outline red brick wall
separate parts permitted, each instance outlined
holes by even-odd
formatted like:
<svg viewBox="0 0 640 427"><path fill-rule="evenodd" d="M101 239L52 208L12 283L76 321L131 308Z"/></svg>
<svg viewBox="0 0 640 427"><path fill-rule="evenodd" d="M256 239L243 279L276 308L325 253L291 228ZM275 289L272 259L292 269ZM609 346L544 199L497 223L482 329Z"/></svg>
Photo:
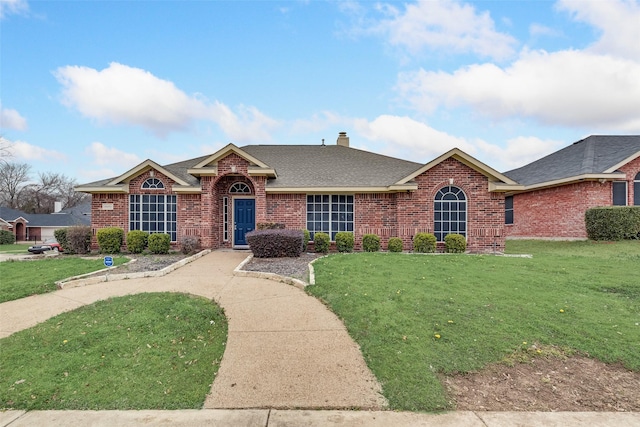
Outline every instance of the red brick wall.
<svg viewBox="0 0 640 427"><path fill-rule="evenodd" d="M515 238L542 238L583 239L587 237L584 216L587 209L600 206L612 206L612 182L606 182L602 184L597 181L585 181L577 183L534 191L514 195L514 224L506 226L507 236ZM633 205L633 183L635 175L640 171L640 157L619 168L626 174L628 186L628 204Z"/></svg>
<svg viewBox="0 0 640 427"><path fill-rule="evenodd" d="M265 217L267 222L284 223L288 229L306 229L306 194L269 194L266 198L266 212Z"/></svg>

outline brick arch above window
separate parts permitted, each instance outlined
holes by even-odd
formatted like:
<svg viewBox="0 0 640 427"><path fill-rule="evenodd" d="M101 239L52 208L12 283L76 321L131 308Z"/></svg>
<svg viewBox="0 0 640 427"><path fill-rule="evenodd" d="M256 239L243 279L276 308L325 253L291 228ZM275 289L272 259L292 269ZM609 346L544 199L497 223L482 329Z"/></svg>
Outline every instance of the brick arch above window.
<svg viewBox="0 0 640 427"><path fill-rule="evenodd" d="M165 188L164 183L160 180L156 178L149 178L143 182L141 188L144 189L163 189Z"/></svg>

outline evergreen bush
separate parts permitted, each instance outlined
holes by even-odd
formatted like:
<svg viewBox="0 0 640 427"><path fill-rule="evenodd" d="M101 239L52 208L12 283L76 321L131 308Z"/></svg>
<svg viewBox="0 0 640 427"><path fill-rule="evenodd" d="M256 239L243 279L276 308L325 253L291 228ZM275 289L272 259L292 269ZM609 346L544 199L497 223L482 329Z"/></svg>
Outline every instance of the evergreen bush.
<svg viewBox="0 0 640 427"><path fill-rule="evenodd" d="M365 252L376 252L380 250L380 237L375 234L364 234L362 241L362 247Z"/></svg>
<svg viewBox="0 0 640 427"><path fill-rule="evenodd" d="M168 254L171 246L171 239L169 234L163 233L153 233L148 236L148 248L151 253L156 254Z"/></svg>
<svg viewBox="0 0 640 427"><path fill-rule="evenodd" d="M329 252L330 242L330 237L327 233L321 232L316 232L314 235L314 247L316 253L325 253L325 254Z"/></svg>
<svg viewBox="0 0 640 427"><path fill-rule="evenodd" d="M143 252L147 246L148 242L149 233L141 230L132 230L127 233L126 243L128 252L135 254L138 254Z"/></svg>
<svg viewBox="0 0 640 427"><path fill-rule="evenodd" d="M336 233L335 241L336 243L336 248L339 252L343 253L348 252L353 252L354 246L354 233L344 231Z"/></svg>
<svg viewBox="0 0 640 427"><path fill-rule="evenodd" d="M413 243L413 251L419 253L432 253L436 252L436 237L431 233L418 233L414 236Z"/></svg>
<svg viewBox="0 0 640 427"><path fill-rule="evenodd" d="M261 230L255 230L246 234L246 238L254 257L259 258L296 257L300 256L304 239L303 232L299 230L273 229L265 229Z"/></svg>
<svg viewBox="0 0 640 427"><path fill-rule="evenodd" d="M606 240L613 241L627 239L636 239L640 238L640 206L615 206L613 207L600 207L588 209L585 213L585 224L588 237L592 240Z"/></svg>
<svg viewBox="0 0 640 427"><path fill-rule="evenodd" d="M14 244L15 242L15 237L11 231L5 230L0 230L0 244L4 245L7 244Z"/></svg>
<svg viewBox="0 0 640 427"><path fill-rule="evenodd" d="M389 239L387 247L389 252L402 252L403 250L403 242L401 238L397 237L393 237Z"/></svg>
<svg viewBox="0 0 640 427"><path fill-rule="evenodd" d="M97 230L96 236L100 252L110 254L120 253L121 248L123 243L124 236L124 232L122 229L115 227L108 227Z"/></svg>
<svg viewBox="0 0 640 427"><path fill-rule="evenodd" d="M464 253L466 250L466 240L464 236L460 234L454 233L450 233L445 236L445 251L448 253Z"/></svg>

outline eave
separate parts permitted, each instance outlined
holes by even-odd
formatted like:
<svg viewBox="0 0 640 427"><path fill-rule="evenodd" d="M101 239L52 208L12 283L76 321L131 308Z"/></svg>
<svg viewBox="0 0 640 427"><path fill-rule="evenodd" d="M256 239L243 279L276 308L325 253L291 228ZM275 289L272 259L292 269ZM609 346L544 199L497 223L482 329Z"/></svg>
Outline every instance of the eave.
<svg viewBox="0 0 640 427"><path fill-rule="evenodd" d="M524 185L522 189L512 190L516 193L526 192L559 186L582 182L589 181L597 181L604 183L608 181L621 180L626 180L626 174L622 173L601 173L599 174L585 174L554 180L528 185Z"/></svg>
<svg viewBox="0 0 640 427"><path fill-rule="evenodd" d="M129 193L129 189L128 185L107 185L103 186L97 186L93 187L89 186L82 186L74 187L74 191L94 194L101 193L120 194L124 194Z"/></svg>

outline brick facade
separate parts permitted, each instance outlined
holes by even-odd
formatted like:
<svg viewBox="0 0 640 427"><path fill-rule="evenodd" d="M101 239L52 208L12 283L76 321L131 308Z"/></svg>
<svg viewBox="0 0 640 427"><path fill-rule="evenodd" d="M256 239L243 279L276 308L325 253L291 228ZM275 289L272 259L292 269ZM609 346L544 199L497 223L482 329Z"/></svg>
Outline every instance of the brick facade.
<svg viewBox="0 0 640 427"><path fill-rule="evenodd" d="M612 183L609 181L602 183L598 181L585 181L533 191L514 195L514 223L506 226L507 236L511 238L547 238L570 239L587 239L586 228L584 220L585 213L589 208L612 205ZM634 178L640 170L640 157L621 167L620 171L626 174L628 194L628 205L633 205L634 195Z"/></svg>
<svg viewBox="0 0 640 427"><path fill-rule="evenodd" d="M354 224L356 249L361 249L362 235L374 232L381 237L382 246L385 250L390 237L401 237L406 249L411 249L413 236L419 232L433 232L434 211L434 197L441 188L452 185L464 190L467 202L467 237L469 250L476 252L499 251L504 250L504 197L502 193L489 193L487 177L453 158L449 158L415 178L418 185L418 191L383 193L354 193ZM263 222L285 223L288 229L306 229L306 194L266 194L266 176L250 176L248 161L234 152L217 161L217 175L200 177L201 194L177 194L177 240L173 246L178 246L181 239L186 236L199 238L202 246L209 248L229 248L233 246L233 200L238 197L256 199L256 224ZM94 193L92 199L92 213L93 247L97 249L96 230L106 227L118 227L127 232L129 228L129 195L134 194L172 194L173 179L155 170L153 177L163 181L164 189L142 189L142 183L151 177L151 172L147 171L131 179L128 184L129 194L118 193ZM249 194L233 194L229 192L232 185L239 182L245 183L251 189ZM225 239L225 197L227 213L227 234Z"/></svg>

